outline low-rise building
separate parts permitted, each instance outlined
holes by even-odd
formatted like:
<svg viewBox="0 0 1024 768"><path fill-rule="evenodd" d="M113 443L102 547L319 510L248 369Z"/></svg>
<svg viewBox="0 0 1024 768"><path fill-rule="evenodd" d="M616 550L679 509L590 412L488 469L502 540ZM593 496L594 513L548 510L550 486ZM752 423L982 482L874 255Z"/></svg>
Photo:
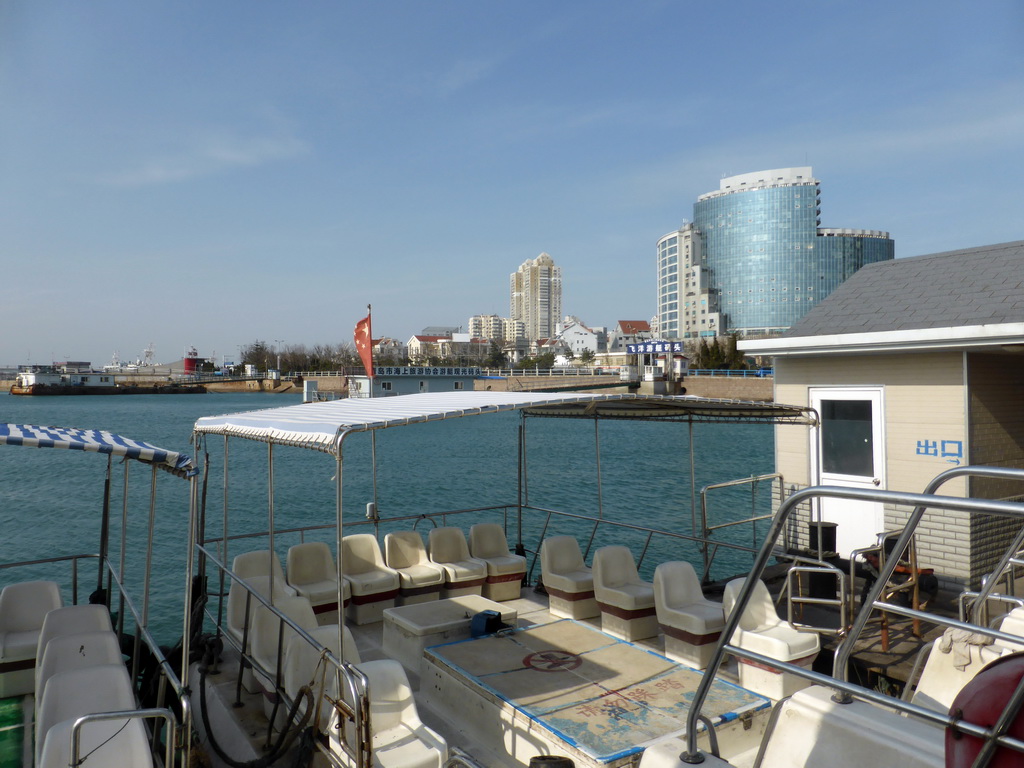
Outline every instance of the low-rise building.
<svg viewBox="0 0 1024 768"><path fill-rule="evenodd" d="M949 467L971 464L1024 468L1024 241L869 264L853 275L781 337L740 342L739 347L746 354L772 356L776 402L815 407L821 422L815 429L776 426L776 464L787 489L820 484L921 492L932 478ZM917 538L918 560L951 586L977 587L1015 533L1006 523L976 520L966 513L926 514ZM804 513L804 526L812 515L836 526L838 553L846 558L856 548L873 545L879 532L901 526L909 511L879 504L831 499ZM1024 497L1020 484L977 478L950 481L940 492L948 495L1018 499ZM790 536L807 542L807 531L794 526Z"/></svg>
<svg viewBox="0 0 1024 768"><path fill-rule="evenodd" d="M375 366L373 380L364 375L348 377L349 396L355 398L383 397L428 392L460 391L465 390L470 391L474 389L474 382L481 374L479 367L463 366Z"/></svg>

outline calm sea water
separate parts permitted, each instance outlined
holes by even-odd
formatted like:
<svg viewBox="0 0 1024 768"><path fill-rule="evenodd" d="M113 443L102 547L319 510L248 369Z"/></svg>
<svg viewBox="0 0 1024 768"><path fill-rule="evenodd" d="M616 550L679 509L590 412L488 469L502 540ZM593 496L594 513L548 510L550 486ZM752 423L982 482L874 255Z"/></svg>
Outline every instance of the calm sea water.
<svg viewBox="0 0 1024 768"><path fill-rule="evenodd" d="M518 415L507 413L385 430L376 438L376 500L381 517L516 504L516 451ZM10 561L97 551L106 458L93 454L0 446L0 521L5 532L3 561ZM691 531L689 431L685 424L600 423L601 508L606 519L687 533ZM199 416L289 405L300 401L293 395L209 394L196 395L26 398L0 395L0 418L7 422L103 429L195 456L190 428ZM593 422L531 418L527 422L529 503L539 507L596 516L599 508ZM180 632L188 510L187 483L159 471L150 622L159 640L172 643ZM274 452L274 513L278 527L332 523L334 518L334 460L302 449L278 449ZM695 425L696 487L773 471L772 427L763 425ZM265 469L267 446L232 440L228 465L232 491L227 499L232 535L266 530L269 500ZM127 579L140 596L145 559L151 470L130 462ZM369 435L355 434L345 441L343 491L346 526L365 519L365 504L374 499ZM215 437L204 447L209 456L208 534L218 535L223 515L223 440ZM696 549L668 540L652 539L641 571L649 578L656 563L677 557L700 561ZM712 497L711 516L720 522L750 513L750 492L721 491ZM645 535L608 528L599 531L593 546L625 542L638 552L645 547ZM20 572L0 571L0 584L29 577L67 578L68 568L48 566ZM726 552L716 562L716 577L745 569L750 558ZM116 463L113 541L119 540L123 467ZM563 521L554 523L547 533L575 533L586 542L591 527ZM535 548L543 518L526 516L523 543ZM85 596L95 587L96 569L91 565L80 574ZM738 543L751 544L749 528L731 534ZM292 539L281 538L278 545L282 558ZM757 503L767 509L767 487ZM233 553L256 545L234 544ZM379 533L392 529L384 522Z"/></svg>

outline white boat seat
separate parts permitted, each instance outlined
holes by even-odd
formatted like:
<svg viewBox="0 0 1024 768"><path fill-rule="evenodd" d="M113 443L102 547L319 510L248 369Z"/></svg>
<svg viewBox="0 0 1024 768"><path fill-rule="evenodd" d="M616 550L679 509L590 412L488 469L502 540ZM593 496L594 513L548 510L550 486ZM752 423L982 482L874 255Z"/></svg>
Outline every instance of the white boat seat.
<svg viewBox="0 0 1024 768"><path fill-rule="evenodd" d="M136 709L136 705L127 669L123 663L97 665L56 673L49 678L39 706L39 716L36 726L36 765L68 765L70 726L75 719L85 714ZM121 728L123 721L89 726L83 731L83 752L88 752L102 742L113 732ZM121 765L121 761L114 759L96 759L96 765ZM130 734L135 729L129 726L123 733ZM53 762L59 756L63 757L63 763ZM149 753L143 737L143 751ZM129 735L125 738L129 743L134 739ZM139 720L139 731L143 727Z"/></svg>
<svg viewBox="0 0 1024 768"><path fill-rule="evenodd" d="M37 658L41 658L48 642L52 639L62 635L95 632L113 632L109 610L105 605L95 604L85 604L67 606L53 610L47 613L40 631Z"/></svg>
<svg viewBox="0 0 1024 768"><path fill-rule="evenodd" d="M249 604L250 626L252 626L252 618L262 603L254 597L249 598L249 591L242 585L232 579L229 590L227 612L227 628L229 633L241 647L244 635L246 608L247 601ZM252 591L266 598L273 597L274 602L285 597L292 596L283 580L272 579L265 576L248 576L246 580ZM251 636L249 642L251 647Z"/></svg>
<svg viewBox="0 0 1024 768"><path fill-rule="evenodd" d="M665 637L667 655L671 658L704 669L711 659L725 622L723 605L705 598L699 581L692 565L685 561L671 561L657 565L654 577L655 607L660 628Z"/></svg>
<svg viewBox="0 0 1024 768"><path fill-rule="evenodd" d="M447 745L444 739L421 722L405 671L399 663L392 660L363 662L359 667L368 678L369 690L373 764L382 768L440 768L447 759Z"/></svg>
<svg viewBox="0 0 1024 768"><path fill-rule="evenodd" d="M512 554L508 547L506 535L502 526L496 523L481 523L471 526L469 538L470 553L472 557L483 561L487 567L487 574L483 590L483 597L500 602L520 597L522 582L526 574L527 566L525 557Z"/></svg>
<svg viewBox="0 0 1024 768"><path fill-rule="evenodd" d="M820 647L819 636L812 632L800 632L779 617L767 587L759 580L739 623L732 644L780 661L794 663L807 658L816 656ZM735 606L736 598L746 579L736 579L727 584L724 592L723 603L726 615L730 615Z"/></svg>
<svg viewBox="0 0 1024 768"><path fill-rule="evenodd" d="M593 569L595 597L601 612L603 631L628 641L652 637L658 635L658 623L655 609L653 584L640 580L631 552L627 547L614 545L600 548L595 553Z"/></svg>
<svg viewBox="0 0 1024 768"><path fill-rule="evenodd" d="M302 686L313 683L313 696L326 694L336 698L337 688L334 665L327 661L325 670L317 671L322 657L321 647L315 647L296 634L292 634L287 642L284 659L283 682L284 689L290 700L294 702ZM309 632L322 648L326 648L338 659L352 663L359 663L359 657L354 640L347 626L342 627L340 634L338 625L322 625ZM325 730L329 725L332 705L325 700L321 706L320 729ZM325 671L323 689L319 688L320 674ZM304 713L304 706L295 712L297 720Z"/></svg>
<svg viewBox="0 0 1024 768"><path fill-rule="evenodd" d="M236 555L233 560L231 571L241 578L248 580L252 577L262 577L273 576L276 581L284 585L284 590L290 595L298 594L295 589L287 585L284 571L277 555L269 550L257 550Z"/></svg>
<svg viewBox="0 0 1024 768"><path fill-rule="evenodd" d="M386 566L377 540L373 534L353 534L343 538L341 559L344 576L350 583L352 599L347 611L348 618L358 625L376 622L382 620L383 610L394 606L399 590L400 578L396 571Z"/></svg>
<svg viewBox="0 0 1024 768"><path fill-rule="evenodd" d="M387 565L398 572L400 580L398 602L401 606L438 599L445 581L445 573L443 569L429 560L422 537L418 532L409 530L389 533L385 537L385 547L384 554Z"/></svg>
<svg viewBox="0 0 1024 768"><path fill-rule="evenodd" d="M464 533L458 527L438 527L430 530L428 537L429 559L445 571L445 587L442 594L446 598L472 594L481 595L487 576L487 565L482 561L471 557Z"/></svg>
<svg viewBox="0 0 1024 768"><path fill-rule="evenodd" d="M314 611L317 616L338 611L338 577L336 565L328 545L323 542L306 542L289 547L286 562L287 583L299 594L309 599Z"/></svg>
<svg viewBox="0 0 1024 768"><path fill-rule="evenodd" d="M776 660L807 668L811 667L820 649L819 635L812 632L800 632L779 618L766 584L758 580L733 636L731 644ZM775 700L782 699L809 685L807 680L791 673L768 668L763 665L740 658L739 675L740 685ZM746 579L736 579L726 585L722 599L727 618L736 607L736 600Z"/></svg>
<svg viewBox="0 0 1024 768"><path fill-rule="evenodd" d="M0 595L0 699L27 694L33 691L39 636L47 613L62 606L63 602L59 587L55 582L42 580L10 584L4 587Z"/></svg>
<svg viewBox="0 0 1024 768"><path fill-rule="evenodd" d="M38 660L35 686L37 711L43 697L48 680L55 674L91 666L123 664L123 657L117 636L114 632L107 630L72 634L65 634L51 638Z"/></svg>
<svg viewBox="0 0 1024 768"><path fill-rule="evenodd" d="M274 705L277 701L277 680L283 681L284 663L284 652L293 638L297 637L295 630L281 620L277 612L261 604L255 612L252 628L252 656L256 666L253 673L262 693L265 712L268 718L273 714ZM307 598L300 596L286 596L274 602L274 609L290 619L306 632L311 632L318 627L315 615ZM282 652L280 676L278 672L278 656L279 648Z"/></svg>
<svg viewBox="0 0 1024 768"><path fill-rule="evenodd" d="M948 712L958 694L983 668L1003 655L1019 650L991 642L991 638L978 635L969 639L983 641L975 644L958 640L944 646L941 637L927 645L928 656L911 699L911 703L944 713Z"/></svg>
<svg viewBox="0 0 1024 768"><path fill-rule="evenodd" d="M761 764L775 768L861 768L866 764L907 768L941 768L945 765L943 729L858 700L845 705L832 701L833 690L820 686L811 686L796 693L782 704L776 727L769 738Z"/></svg>
<svg viewBox="0 0 1024 768"><path fill-rule="evenodd" d="M1003 616L999 624L999 630L1005 633L1015 635L1021 638L1021 643L1024 644L1024 607L1017 607L1012 610ZM1024 650L1024 648L1019 647L1015 650Z"/></svg>
<svg viewBox="0 0 1024 768"><path fill-rule="evenodd" d="M549 609L552 614L561 618L580 619L596 617L601 613L594 596L593 572L585 563L576 538L572 536L550 536L542 542L540 555L542 571L542 583L549 596Z"/></svg>
<svg viewBox="0 0 1024 768"><path fill-rule="evenodd" d="M106 720L85 724L81 730L80 748L79 755L88 754L91 761L96 765L123 768L150 768L154 765L142 719L135 718L128 720ZM36 768L68 768L71 760L70 743L75 717L56 724L51 728Z"/></svg>

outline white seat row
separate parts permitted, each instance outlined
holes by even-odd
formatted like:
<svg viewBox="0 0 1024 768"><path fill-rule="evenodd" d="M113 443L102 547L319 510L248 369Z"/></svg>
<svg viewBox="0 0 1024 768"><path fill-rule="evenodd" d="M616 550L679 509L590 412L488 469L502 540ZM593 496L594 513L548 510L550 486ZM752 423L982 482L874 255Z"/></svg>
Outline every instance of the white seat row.
<svg viewBox="0 0 1024 768"><path fill-rule="evenodd" d="M274 606L307 631L320 646L342 661L358 666L368 680L368 689L371 742L374 764L383 768L440 768L447 759L447 745L443 738L421 722L406 675L400 664L392 660L362 662L349 628L335 625L316 626L310 605L303 596L281 598ZM290 703L299 699L302 687L308 684L315 695L320 695L318 728L329 735L335 749L340 750L338 716L330 700L339 698L336 668L331 664L319 669L324 660L321 648L312 645L287 625L281 633L279 616L262 605L253 628L254 653L264 669L256 673L264 689L265 710L269 718L277 694L273 683L279 678ZM277 673L278 637L283 637L282 669ZM287 714L283 703L278 708L279 717ZM350 727L346 732L351 743L355 743ZM296 712L297 719L303 715L303 705Z"/></svg>
<svg viewBox="0 0 1024 768"><path fill-rule="evenodd" d="M6 585L0 593L0 698L4 698L25 695L33 691L39 634L47 613L64 605L59 587L54 581L30 581Z"/></svg>
<svg viewBox="0 0 1024 768"><path fill-rule="evenodd" d="M666 656L699 669L707 667L744 579L728 583L722 604L706 599L692 565L682 560L658 564L653 583L640 580L630 549L623 546L607 546L596 550L592 568L587 567L574 536L553 536L541 542L542 579L549 596L549 610L554 615L578 620L600 615L602 631L630 642L664 633ZM765 584L759 582L731 641L735 645L784 662L810 667L819 650L818 634L797 631L779 618ZM805 686L799 677L766 670L762 666L741 662L740 671L741 684L777 700Z"/></svg>
<svg viewBox="0 0 1024 768"><path fill-rule="evenodd" d="M37 663L32 676L35 693L35 766L51 768L63 768L71 762L71 740L74 723L79 718L87 715L138 709L118 639L112 628L108 608L103 605L72 605L47 611L38 629L35 653ZM117 765L132 768L147 768L153 764L142 719L121 717L85 723L80 729L79 758L87 757L98 764Z"/></svg>
<svg viewBox="0 0 1024 768"><path fill-rule="evenodd" d="M472 525L468 545L463 530L452 526L430 530L428 547L414 530L386 534L383 553L373 534L353 534L342 538L343 602L349 620L359 625L381 620L385 608L468 594L481 594L491 600L507 600L517 598L526 572L526 558L510 553L502 525L490 523ZM308 598L321 625L337 621L337 569L329 547L324 542L308 542L292 546L287 553L287 573L281 566L279 559L267 549L236 555L231 566L234 573L247 580L263 597L301 595ZM246 598L244 588L233 581L229 593L229 631L241 643Z"/></svg>

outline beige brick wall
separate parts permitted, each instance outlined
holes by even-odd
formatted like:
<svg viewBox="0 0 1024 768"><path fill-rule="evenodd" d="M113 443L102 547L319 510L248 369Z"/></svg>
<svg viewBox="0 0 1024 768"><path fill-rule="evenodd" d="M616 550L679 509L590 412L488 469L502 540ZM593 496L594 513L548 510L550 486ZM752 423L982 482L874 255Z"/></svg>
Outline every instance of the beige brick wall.
<svg viewBox="0 0 1024 768"><path fill-rule="evenodd" d="M885 488L920 493L933 477L953 465L950 457L941 456L943 441L951 449L958 441L963 447L963 463L967 463L967 432L962 353L930 353L926 354L872 355L820 358L788 358L776 360L775 401L795 405L809 405L811 387L881 387L883 392L883 416L885 423ZM971 581L971 526L966 516L949 513L928 513L919 530L918 549L920 564L940 570L949 584ZM776 469L783 474L787 486L804 486L810 483L810 433L807 427L783 426L776 427ZM904 522L910 510L887 507L885 511L885 528L894 529ZM959 479L944 486L943 493L963 496L966 484Z"/></svg>
<svg viewBox="0 0 1024 768"><path fill-rule="evenodd" d="M968 359L969 405L970 463L1006 467L1024 467L1024 361L1018 355L1002 354L969 354ZM995 566L1008 541L1020 527L1019 523L979 516L972 524L970 534L972 552L971 581L976 583ZM1021 498L1024 492L1020 482L985 479L978 478L971 481L972 495L988 498Z"/></svg>

